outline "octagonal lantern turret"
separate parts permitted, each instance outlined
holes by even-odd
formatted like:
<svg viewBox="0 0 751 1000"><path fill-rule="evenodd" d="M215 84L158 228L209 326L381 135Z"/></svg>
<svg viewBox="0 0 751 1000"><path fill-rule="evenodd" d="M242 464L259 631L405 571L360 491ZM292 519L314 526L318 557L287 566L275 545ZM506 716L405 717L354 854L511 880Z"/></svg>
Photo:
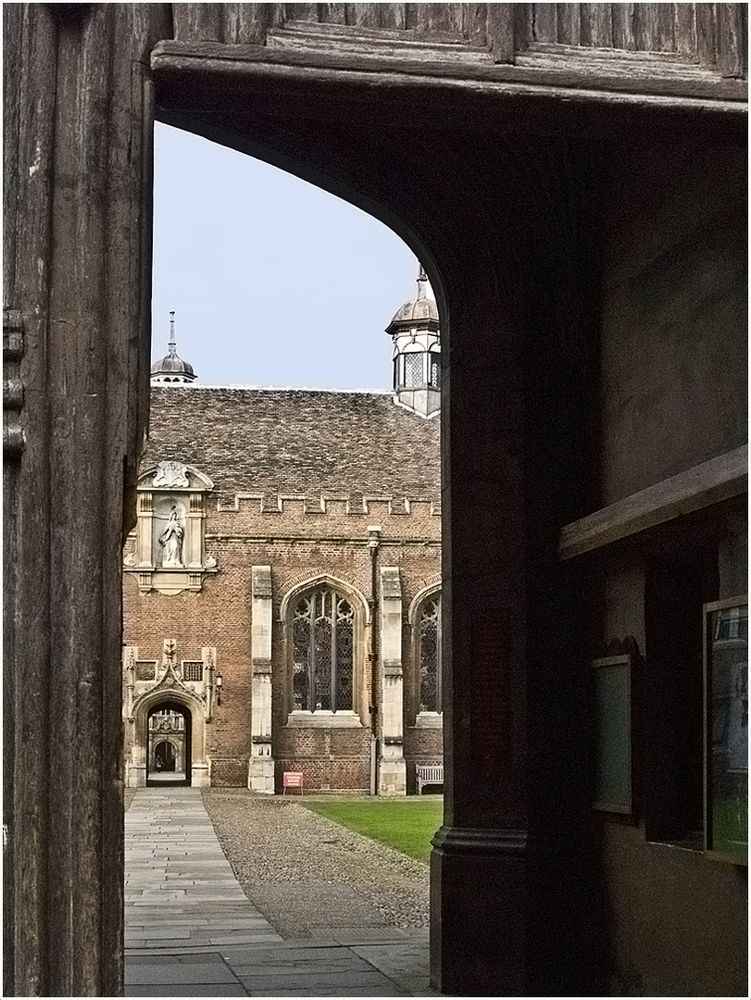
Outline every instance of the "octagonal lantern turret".
<svg viewBox="0 0 751 1000"><path fill-rule="evenodd" d="M393 366L393 386L398 402L426 417L436 414L440 407L440 334L438 310L425 270L420 266L417 281L417 294L415 298L403 304L395 314L386 330L393 340L394 345Z"/></svg>

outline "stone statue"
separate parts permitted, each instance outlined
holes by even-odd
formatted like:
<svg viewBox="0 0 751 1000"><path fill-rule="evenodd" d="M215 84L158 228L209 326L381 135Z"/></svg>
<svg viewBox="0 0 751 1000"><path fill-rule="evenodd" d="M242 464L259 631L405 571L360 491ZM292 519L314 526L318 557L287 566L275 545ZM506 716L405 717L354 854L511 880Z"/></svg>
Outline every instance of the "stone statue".
<svg viewBox="0 0 751 1000"><path fill-rule="evenodd" d="M167 525L159 537L159 544L163 547L162 568L183 568L182 555L182 549L184 534L184 530L179 521L176 506L173 503Z"/></svg>

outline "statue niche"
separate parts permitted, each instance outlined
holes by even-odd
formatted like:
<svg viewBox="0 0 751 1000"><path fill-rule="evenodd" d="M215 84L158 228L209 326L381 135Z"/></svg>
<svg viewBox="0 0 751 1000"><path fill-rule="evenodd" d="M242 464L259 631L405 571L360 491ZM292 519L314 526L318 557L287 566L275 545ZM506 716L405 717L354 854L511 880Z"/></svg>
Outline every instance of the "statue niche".
<svg viewBox="0 0 751 1000"><path fill-rule="evenodd" d="M163 568L184 568L182 557L184 534L184 528L180 521L176 503L172 503L170 512L166 526L158 538L158 543L162 548L161 564Z"/></svg>
<svg viewBox="0 0 751 1000"><path fill-rule="evenodd" d="M200 591L206 576L217 572L216 559L206 551L205 540L206 505L208 495L214 488L211 480L199 470L171 459L162 461L143 472L138 481L138 515L136 527L126 542L123 561L124 572L136 575L139 590L144 593L155 590L165 594L177 594L185 590Z"/></svg>

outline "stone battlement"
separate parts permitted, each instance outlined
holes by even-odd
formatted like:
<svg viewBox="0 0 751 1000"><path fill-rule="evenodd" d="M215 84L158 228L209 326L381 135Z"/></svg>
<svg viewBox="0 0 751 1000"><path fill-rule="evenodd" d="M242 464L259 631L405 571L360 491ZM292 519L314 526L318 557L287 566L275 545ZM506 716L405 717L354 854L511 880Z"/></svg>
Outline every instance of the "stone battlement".
<svg viewBox="0 0 751 1000"><path fill-rule="evenodd" d="M422 497L414 498L378 495L369 496L321 495L292 494L236 493L233 498L218 498L215 509L211 500L207 504L209 513L239 513L244 512L277 516L291 513L295 515L360 516L407 516L415 514L440 518L441 510L440 502L434 499Z"/></svg>

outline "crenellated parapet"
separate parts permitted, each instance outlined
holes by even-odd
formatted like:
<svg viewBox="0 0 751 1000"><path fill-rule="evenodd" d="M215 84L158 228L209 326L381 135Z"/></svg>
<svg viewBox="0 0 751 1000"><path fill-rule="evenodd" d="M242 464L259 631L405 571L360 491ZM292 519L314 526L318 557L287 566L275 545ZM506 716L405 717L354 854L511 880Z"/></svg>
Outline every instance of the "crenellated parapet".
<svg viewBox="0 0 751 1000"><path fill-rule="evenodd" d="M317 496L279 493L275 495L260 493L236 493L231 501L219 499L216 504L216 512L220 514L235 513L247 513L276 516L281 515L298 515L335 517L344 515L348 517L382 515L398 517L403 517L415 514L422 516L440 517L441 511L440 500L423 497L410 498L401 496L371 495L353 497L341 495L323 495Z"/></svg>

